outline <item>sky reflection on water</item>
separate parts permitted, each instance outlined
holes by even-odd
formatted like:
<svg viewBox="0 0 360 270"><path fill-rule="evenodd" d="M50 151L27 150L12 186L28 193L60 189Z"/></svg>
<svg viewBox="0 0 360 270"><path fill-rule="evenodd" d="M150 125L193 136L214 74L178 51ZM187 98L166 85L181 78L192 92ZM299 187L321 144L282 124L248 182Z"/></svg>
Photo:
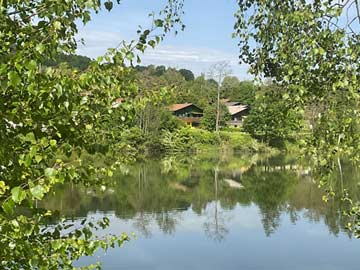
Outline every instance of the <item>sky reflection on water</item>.
<svg viewBox="0 0 360 270"><path fill-rule="evenodd" d="M102 233L134 232L138 237L122 247L98 254L104 270L121 269L152 269L156 270L175 269L261 269L280 270L284 269L307 270L345 270L359 269L359 256L360 240L355 239L344 229L347 221L341 214L344 207L338 197L326 204L322 200L322 191L318 189L312 178L308 168L284 157L279 160L253 160L248 165L245 158L239 157L223 160L211 157L196 160L192 163L172 162L169 170L169 162L154 160L134 166L126 174L120 173L116 176L112 187L104 193L98 190L81 187L60 187L55 196L46 201L47 207L58 209L61 201L61 212L67 216L84 217L98 219L105 215L111 219L111 226ZM346 183L338 183L346 186L353 194L358 194L357 169L346 167ZM226 178L241 184L235 188L230 186ZM80 263L94 262L97 258L83 258Z"/></svg>

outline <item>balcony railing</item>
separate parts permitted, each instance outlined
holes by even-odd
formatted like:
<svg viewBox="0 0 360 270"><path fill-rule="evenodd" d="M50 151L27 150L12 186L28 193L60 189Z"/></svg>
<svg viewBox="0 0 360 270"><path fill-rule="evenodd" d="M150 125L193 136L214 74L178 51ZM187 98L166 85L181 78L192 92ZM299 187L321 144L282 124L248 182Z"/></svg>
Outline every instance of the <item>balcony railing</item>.
<svg viewBox="0 0 360 270"><path fill-rule="evenodd" d="M227 125L232 126L241 126L243 122L242 120L231 120L227 122Z"/></svg>
<svg viewBox="0 0 360 270"><path fill-rule="evenodd" d="M201 121L202 117L179 117L180 120L188 123L199 123Z"/></svg>

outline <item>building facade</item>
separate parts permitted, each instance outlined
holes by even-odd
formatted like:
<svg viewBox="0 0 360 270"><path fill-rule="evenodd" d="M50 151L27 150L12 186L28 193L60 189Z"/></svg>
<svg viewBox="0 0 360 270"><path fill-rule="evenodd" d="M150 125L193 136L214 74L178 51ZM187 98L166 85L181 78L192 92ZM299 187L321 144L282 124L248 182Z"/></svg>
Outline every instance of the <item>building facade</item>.
<svg viewBox="0 0 360 270"><path fill-rule="evenodd" d="M169 109L172 113L174 115L179 118L179 119L185 123L194 127L198 127L203 116L203 110L195 105L191 103L185 103L183 104L174 104L169 107Z"/></svg>

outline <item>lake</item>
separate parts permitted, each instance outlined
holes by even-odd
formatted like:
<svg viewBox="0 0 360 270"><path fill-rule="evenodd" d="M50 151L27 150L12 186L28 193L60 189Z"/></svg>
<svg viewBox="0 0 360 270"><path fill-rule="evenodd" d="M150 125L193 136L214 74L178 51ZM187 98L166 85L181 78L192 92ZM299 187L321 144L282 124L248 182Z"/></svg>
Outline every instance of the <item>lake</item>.
<svg viewBox="0 0 360 270"><path fill-rule="evenodd" d="M96 258L83 258L79 264L92 263L100 259L104 270L123 269L152 269L156 270L179 269L195 269L292 270L345 270L359 269L360 261L360 240L355 239L346 229L347 219L341 214L345 207L339 197L331 198L328 203L323 202L322 197L324 193L313 179L311 166L290 156L269 157L236 155L229 153L215 154L187 157L169 157L161 159L153 159L123 168L114 174L106 190L73 185L62 186L56 189L55 194L47 198L44 203L47 208L59 210L64 215L80 220L85 217L96 220L106 215L110 220L111 226L101 233L121 234L122 232L135 233L136 237L122 247L98 253ZM359 171L344 162L343 168L344 174L342 180L336 171L331 180L334 188L341 194L341 187L347 188L353 198L358 199L359 189Z"/></svg>

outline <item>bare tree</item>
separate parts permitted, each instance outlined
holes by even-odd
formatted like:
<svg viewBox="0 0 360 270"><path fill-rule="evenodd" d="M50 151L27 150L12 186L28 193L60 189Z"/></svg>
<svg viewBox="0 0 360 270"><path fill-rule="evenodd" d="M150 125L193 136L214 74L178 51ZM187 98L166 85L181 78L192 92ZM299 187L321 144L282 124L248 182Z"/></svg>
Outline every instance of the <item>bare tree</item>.
<svg viewBox="0 0 360 270"><path fill-rule="evenodd" d="M209 77L217 81L217 99L216 120L216 132L220 131L219 130L220 112L220 94L222 83L224 78L232 73L230 66L228 61L223 61L216 63L210 67L209 72Z"/></svg>

